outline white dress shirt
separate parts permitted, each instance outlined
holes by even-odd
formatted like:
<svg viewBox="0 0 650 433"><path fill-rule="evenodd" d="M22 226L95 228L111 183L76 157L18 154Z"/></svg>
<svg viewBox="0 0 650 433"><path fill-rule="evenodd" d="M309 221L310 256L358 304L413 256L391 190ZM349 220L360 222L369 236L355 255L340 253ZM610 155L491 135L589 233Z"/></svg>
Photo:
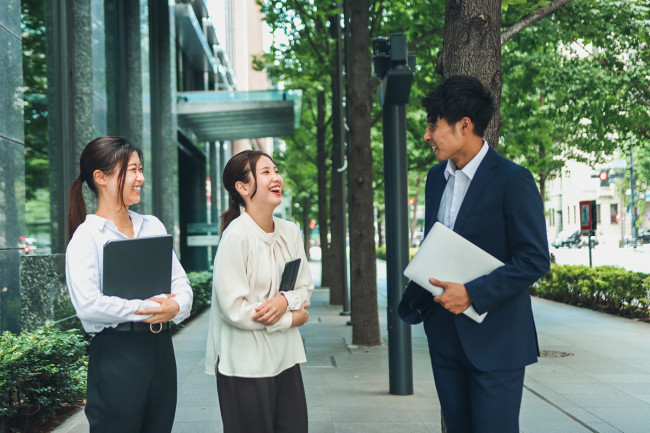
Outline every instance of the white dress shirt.
<svg viewBox="0 0 650 433"><path fill-rule="evenodd" d="M89 333L97 333L106 328L114 327L123 322L143 320L151 316L134 314L139 310L160 307L156 301L129 300L113 296L102 295L103 273L103 248L107 241L128 238L110 221L93 214L88 214L85 220L76 230L66 249L66 280L72 303L85 331ZM186 274L173 251L171 293L176 295L172 299L178 303L181 311L173 318L174 323L179 323L189 316L193 298L193 293ZM155 216L143 215L129 211L133 225L134 237L154 236L167 234L165 227Z"/></svg>
<svg viewBox="0 0 650 433"><path fill-rule="evenodd" d="M204 372L214 375L217 358L219 372L224 375L242 377L272 377L295 365L307 361L298 327L291 327L292 319L291 310L297 310L311 297L314 285L309 269L299 228L291 222L274 217L274 232L268 233L262 230L245 211L232 222L222 234L214 263L213 280L213 293ZM273 326L266 326L252 320L256 308L279 293L279 285L282 271L286 263L300 257L301 262L295 289L284 293L288 303L287 311Z"/></svg>
<svg viewBox="0 0 650 433"><path fill-rule="evenodd" d="M449 159L444 173L447 183L441 201L437 217L438 221L447 227L453 230L457 216L471 182L478 168L488 151L489 146L484 139L483 145L479 152L474 157L471 161L467 163L463 169L458 170L454 161Z"/></svg>

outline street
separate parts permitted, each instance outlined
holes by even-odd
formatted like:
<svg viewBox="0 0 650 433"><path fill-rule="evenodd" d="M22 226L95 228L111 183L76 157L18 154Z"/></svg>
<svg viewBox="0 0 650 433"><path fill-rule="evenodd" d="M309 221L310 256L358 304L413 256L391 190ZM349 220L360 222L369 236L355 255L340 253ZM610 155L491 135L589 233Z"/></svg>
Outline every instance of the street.
<svg viewBox="0 0 650 433"><path fill-rule="evenodd" d="M615 265L633 271L650 273L650 243L636 248L621 248L611 245L599 245L592 249L592 266ZM555 248L551 247L550 252L555 256L556 264L583 265L589 265L589 251L586 247L578 249L564 248Z"/></svg>

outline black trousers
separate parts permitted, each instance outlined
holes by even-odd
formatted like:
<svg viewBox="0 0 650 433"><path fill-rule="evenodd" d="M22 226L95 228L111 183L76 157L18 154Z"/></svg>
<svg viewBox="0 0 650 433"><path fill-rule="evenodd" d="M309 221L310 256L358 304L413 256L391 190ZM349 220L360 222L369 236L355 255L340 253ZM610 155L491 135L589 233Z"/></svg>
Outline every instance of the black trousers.
<svg viewBox="0 0 650 433"><path fill-rule="evenodd" d="M85 410L90 426L90 433L171 433L175 414L177 395L177 380L176 365L170 332L166 330L156 335L150 332L125 332L105 330L95 336L91 341L88 370L87 403Z"/></svg>
<svg viewBox="0 0 650 433"><path fill-rule="evenodd" d="M217 372L217 387L223 425L225 433L307 433L308 427L307 408L303 382L300 368L297 364L274 377L256 378L248 378L225 376Z"/></svg>

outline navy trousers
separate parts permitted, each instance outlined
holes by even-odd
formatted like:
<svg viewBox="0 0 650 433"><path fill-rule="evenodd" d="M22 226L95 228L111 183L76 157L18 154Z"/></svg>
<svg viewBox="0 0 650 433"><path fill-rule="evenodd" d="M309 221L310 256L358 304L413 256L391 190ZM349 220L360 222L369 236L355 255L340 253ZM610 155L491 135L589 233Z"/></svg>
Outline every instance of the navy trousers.
<svg viewBox="0 0 650 433"><path fill-rule="evenodd" d="M170 331L166 330L156 334L149 332L128 332L105 330L93 337L91 343L88 370L86 415L89 421L91 433L168 433L172 431L177 399L177 376L175 359Z"/></svg>
<svg viewBox="0 0 650 433"><path fill-rule="evenodd" d="M430 346L433 371L437 391L448 433L519 433L519 417L523 388L525 368L501 371L480 371L470 363L456 335L453 348L447 348L441 353ZM429 339L429 346L435 344L435 340Z"/></svg>

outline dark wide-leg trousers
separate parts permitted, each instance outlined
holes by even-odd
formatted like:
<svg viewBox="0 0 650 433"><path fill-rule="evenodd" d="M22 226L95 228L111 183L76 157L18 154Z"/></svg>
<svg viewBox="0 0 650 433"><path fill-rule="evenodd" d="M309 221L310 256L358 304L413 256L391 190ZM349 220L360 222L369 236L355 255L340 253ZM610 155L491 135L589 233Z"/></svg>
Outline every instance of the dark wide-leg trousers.
<svg viewBox="0 0 650 433"><path fill-rule="evenodd" d="M225 433L308 433L308 421L306 400L300 366L297 364L274 377L254 378L245 378L221 375L217 370L217 387L222 419Z"/></svg>
<svg viewBox="0 0 650 433"><path fill-rule="evenodd" d="M167 330L157 334L149 332L123 332L106 330L96 335L91 341L88 370L86 415L89 421L91 433L167 433L171 432L174 419L177 399L177 377L175 357L172 344L171 333Z"/></svg>

